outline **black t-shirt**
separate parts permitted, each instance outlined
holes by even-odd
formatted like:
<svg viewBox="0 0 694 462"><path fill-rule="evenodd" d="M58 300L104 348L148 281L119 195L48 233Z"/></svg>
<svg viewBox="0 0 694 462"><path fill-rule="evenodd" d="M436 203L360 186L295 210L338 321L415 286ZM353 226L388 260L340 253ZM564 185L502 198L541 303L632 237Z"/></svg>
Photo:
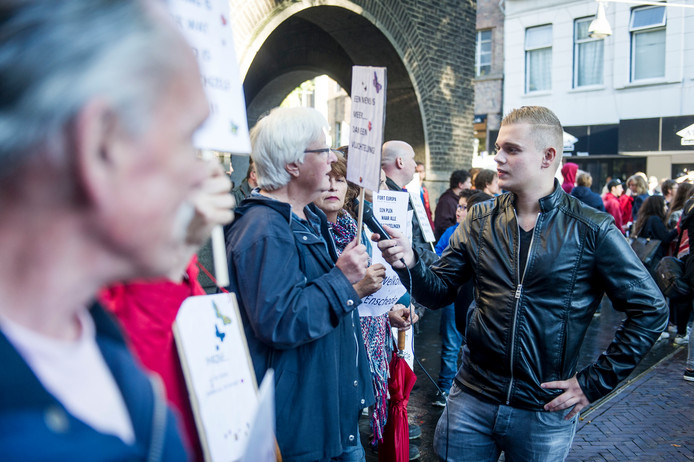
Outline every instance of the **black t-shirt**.
<svg viewBox="0 0 694 462"><path fill-rule="evenodd" d="M533 234L534 228L528 231L526 231L519 227L520 233L520 238L519 271L520 269L519 278L519 283L521 279L526 266L527 258Z"/></svg>

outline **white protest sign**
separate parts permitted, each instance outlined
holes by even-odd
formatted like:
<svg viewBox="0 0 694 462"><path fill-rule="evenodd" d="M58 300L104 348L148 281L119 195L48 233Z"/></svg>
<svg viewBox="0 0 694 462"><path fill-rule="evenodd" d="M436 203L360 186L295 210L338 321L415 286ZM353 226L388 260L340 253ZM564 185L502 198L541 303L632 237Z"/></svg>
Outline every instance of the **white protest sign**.
<svg viewBox="0 0 694 462"><path fill-rule="evenodd" d="M386 268L386 273L382 284L382 288L376 292L364 298L358 308L360 316L379 316L389 311L392 306L406 293L406 289L395 272L390 265L386 262L377 246L372 244L372 264L381 264Z"/></svg>
<svg viewBox="0 0 694 462"><path fill-rule="evenodd" d="M247 449L242 461L245 462L276 462L277 459L275 451L276 444L275 429L275 398L274 371L268 368L258 391L259 402L256 415L250 433L248 440Z"/></svg>
<svg viewBox="0 0 694 462"><path fill-rule="evenodd" d="M194 147L201 149L207 149L245 155L251 151L243 90L240 78L229 15L229 0L167 0L167 5L173 19L192 47L196 55L202 78L202 82L210 107L210 115L205 123L194 135Z"/></svg>
<svg viewBox="0 0 694 462"><path fill-rule="evenodd" d="M429 221L419 192L419 188L415 189L408 189L413 206L414 211L418 219L420 229L426 242L436 242L435 236Z"/></svg>
<svg viewBox="0 0 694 462"><path fill-rule="evenodd" d="M356 184L372 191L378 191L380 182L381 158L381 147L383 143L383 131L385 120L386 83L386 68L378 67L353 66L351 94L351 130L349 142L349 152L346 179Z"/></svg>
<svg viewBox="0 0 694 462"><path fill-rule="evenodd" d="M383 190L374 194L374 200L373 205L374 215L381 224L388 226L404 235L408 234L408 228L412 228L408 224L408 210L409 196L406 192Z"/></svg>
<svg viewBox="0 0 694 462"><path fill-rule="evenodd" d="M234 294L205 295L186 299L179 310L173 329L205 458L209 462L227 462L240 460L244 453L258 405L258 399L254 369L249 355L236 300Z"/></svg>

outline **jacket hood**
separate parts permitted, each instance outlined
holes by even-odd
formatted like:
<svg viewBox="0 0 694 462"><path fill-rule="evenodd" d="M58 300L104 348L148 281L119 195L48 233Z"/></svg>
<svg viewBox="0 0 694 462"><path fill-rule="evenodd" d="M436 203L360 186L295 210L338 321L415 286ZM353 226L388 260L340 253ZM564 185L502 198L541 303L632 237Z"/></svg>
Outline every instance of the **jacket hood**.
<svg viewBox="0 0 694 462"><path fill-rule="evenodd" d="M576 178L576 174L578 169L578 165L574 163L568 162L562 166L561 171L563 178L562 188L568 193L574 187ZM570 189L567 191L567 187Z"/></svg>

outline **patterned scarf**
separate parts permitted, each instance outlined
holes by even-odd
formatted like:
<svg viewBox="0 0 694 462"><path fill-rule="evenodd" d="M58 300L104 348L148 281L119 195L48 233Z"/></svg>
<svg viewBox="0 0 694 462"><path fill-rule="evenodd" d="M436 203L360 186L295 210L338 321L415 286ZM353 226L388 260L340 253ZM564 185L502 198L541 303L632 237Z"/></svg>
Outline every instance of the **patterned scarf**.
<svg viewBox="0 0 694 462"><path fill-rule="evenodd" d="M350 242L354 240L357 232L357 223L349 214L346 210L342 209L339 213L335 223L328 222L328 225L332 232L337 250L338 250L338 256Z"/></svg>
<svg viewBox="0 0 694 462"><path fill-rule="evenodd" d="M364 316L360 317L361 330L372 375L372 384L376 400L370 422L373 433L371 444L375 447L383 441L383 435L388 413L387 401L388 395L388 385L389 361L392 351L390 347L392 343L390 334L391 328L387 312L379 316Z"/></svg>

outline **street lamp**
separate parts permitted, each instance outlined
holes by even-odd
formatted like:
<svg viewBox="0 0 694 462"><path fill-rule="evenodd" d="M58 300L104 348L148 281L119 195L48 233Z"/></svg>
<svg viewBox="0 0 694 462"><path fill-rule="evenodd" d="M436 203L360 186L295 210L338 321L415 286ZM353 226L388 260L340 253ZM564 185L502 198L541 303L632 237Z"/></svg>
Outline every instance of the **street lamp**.
<svg viewBox="0 0 694 462"><path fill-rule="evenodd" d="M602 1L598 1L598 9L596 17L590 24L588 30L590 37L600 39L604 38L608 36L612 35L612 30L610 25L606 17L604 5Z"/></svg>
<svg viewBox="0 0 694 462"><path fill-rule="evenodd" d="M667 2L641 1L639 0L598 0L598 9L596 17L591 23L588 30L589 34L592 38L604 38L612 34L612 30L605 14L604 2L621 3L632 4L640 6L663 6L668 7L672 6L690 8L694 8L694 4Z"/></svg>

